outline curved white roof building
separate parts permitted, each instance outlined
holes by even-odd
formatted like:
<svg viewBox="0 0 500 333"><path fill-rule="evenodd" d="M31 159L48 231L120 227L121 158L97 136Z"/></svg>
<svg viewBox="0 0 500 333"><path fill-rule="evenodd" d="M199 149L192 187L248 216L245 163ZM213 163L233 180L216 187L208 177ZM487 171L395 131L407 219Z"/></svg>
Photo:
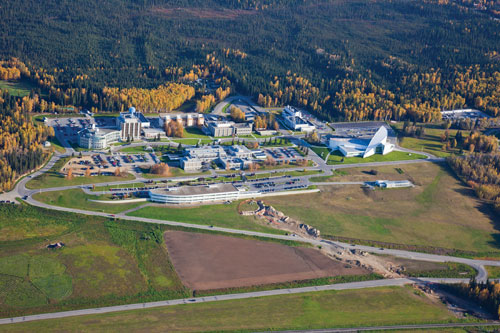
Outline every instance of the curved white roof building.
<svg viewBox="0 0 500 333"><path fill-rule="evenodd" d="M387 142L388 134L387 128L385 126L381 126L370 140L353 138L330 138L329 145L330 149L334 150L337 149L346 157L360 157L365 158L374 155L375 153L379 153L383 155L393 151L395 147L393 144Z"/></svg>

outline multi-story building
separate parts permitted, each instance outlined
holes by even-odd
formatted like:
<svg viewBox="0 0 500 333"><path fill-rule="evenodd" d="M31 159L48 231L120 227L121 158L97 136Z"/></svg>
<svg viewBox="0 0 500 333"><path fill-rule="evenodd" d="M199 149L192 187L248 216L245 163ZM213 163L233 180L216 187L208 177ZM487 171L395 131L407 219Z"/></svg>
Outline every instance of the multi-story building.
<svg viewBox="0 0 500 333"><path fill-rule="evenodd" d="M228 154L236 158L245 159L251 158L252 156L252 151L245 146L241 145L235 145L233 146L229 146L227 149Z"/></svg>
<svg viewBox="0 0 500 333"><path fill-rule="evenodd" d="M253 123L237 123L233 125L233 133L238 136L247 135L251 135L252 133Z"/></svg>
<svg viewBox="0 0 500 333"><path fill-rule="evenodd" d="M92 127L81 130L78 134L78 145L83 148L90 149L104 149L108 147L110 143L116 142L120 140L120 131L115 130L111 129L100 129L95 127L93 124Z"/></svg>
<svg viewBox="0 0 500 333"><path fill-rule="evenodd" d="M284 108L282 113L282 117L286 126L293 130L297 131L310 132L315 130L315 126L306 120L302 112L290 106Z"/></svg>
<svg viewBox="0 0 500 333"><path fill-rule="evenodd" d="M206 123L206 128L208 132L211 136L217 137L221 137L232 136L234 133L234 122L226 121L210 121Z"/></svg>
<svg viewBox="0 0 500 333"><path fill-rule="evenodd" d="M248 159L234 158L224 158L222 159L218 159L218 163L223 169L228 170L244 170L248 168L253 162L252 161Z"/></svg>
<svg viewBox="0 0 500 333"><path fill-rule="evenodd" d="M201 169L202 167L202 162L201 160L197 158L188 157L184 157L180 159L180 165L183 170L188 171L196 171Z"/></svg>
<svg viewBox="0 0 500 333"><path fill-rule="evenodd" d="M219 158L226 158L227 154L225 150L220 146L206 146L204 147L189 147L185 149L186 156L200 160L202 162L210 162L215 160Z"/></svg>
<svg viewBox="0 0 500 333"><path fill-rule="evenodd" d="M128 112L119 113L121 114L118 118L117 116L116 125L120 132L120 136L121 140L134 140L139 138L141 134L141 121L139 116L136 112L135 108L131 107Z"/></svg>

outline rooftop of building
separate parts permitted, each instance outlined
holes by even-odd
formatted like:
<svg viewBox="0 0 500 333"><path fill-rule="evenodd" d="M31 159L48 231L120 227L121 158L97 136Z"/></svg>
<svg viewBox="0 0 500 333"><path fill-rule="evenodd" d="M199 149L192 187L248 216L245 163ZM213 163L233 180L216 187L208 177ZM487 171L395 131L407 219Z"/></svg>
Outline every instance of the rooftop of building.
<svg viewBox="0 0 500 333"><path fill-rule="evenodd" d="M204 195L209 194L214 194L232 192L237 192L239 191L234 185L230 184L215 184L213 185L208 185L186 186L178 187L166 189L157 189L151 190L151 193L156 194L164 195L183 196Z"/></svg>

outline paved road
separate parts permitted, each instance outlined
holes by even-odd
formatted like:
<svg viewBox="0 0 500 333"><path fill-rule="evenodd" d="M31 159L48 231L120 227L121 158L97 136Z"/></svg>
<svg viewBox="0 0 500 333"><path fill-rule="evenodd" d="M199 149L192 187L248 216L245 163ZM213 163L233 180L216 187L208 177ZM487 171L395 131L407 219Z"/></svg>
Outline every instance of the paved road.
<svg viewBox="0 0 500 333"><path fill-rule="evenodd" d="M411 325L378 326L364 327L340 328L322 329L308 330L280 331L282 333L300 333L304 332L321 333L343 333L350 332L373 331L393 331L430 329L449 328L481 327L500 326L500 322L496 321L491 322L471 323L455 323L433 324Z"/></svg>
<svg viewBox="0 0 500 333"><path fill-rule="evenodd" d="M333 290L347 290L389 286L401 286L407 284L428 284L438 280L443 283L449 282L456 283L456 279L432 279L435 281L428 281L428 279L412 279L400 278L398 279L388 279L336 284L297 288L281 289L244 293L239 293L202 297L153 302L122 305L69 311L42 314L19 317L7 318L0 319L0 324L8 324L39 320L54 319L77 316L99 314L131 310L135 310L185 304L201 303L219 301L242 299L270 296L294 294ZM461 282L467 282L467 279L460 279Z"/></svg>

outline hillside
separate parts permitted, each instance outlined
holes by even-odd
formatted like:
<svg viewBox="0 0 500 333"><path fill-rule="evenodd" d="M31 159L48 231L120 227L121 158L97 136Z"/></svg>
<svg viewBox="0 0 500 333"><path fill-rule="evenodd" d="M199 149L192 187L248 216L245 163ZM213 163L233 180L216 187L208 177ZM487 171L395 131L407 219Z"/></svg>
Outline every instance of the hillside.
<svg viewBox="0 0 500 333"><path fill-rule="evenodd" d="M195 65L203 65L213 58L229 80L228 84L240 92L257 97L261 93L260 104L268 106L290 103L302 105L327 118L360 119L412 118L428 121L436 118L439 109L474 105L478 96L485 100L484 110L496 116L500 99L494 92L497 81L500 22L493 20L489 12L479 12L453 2L441 5L431 1L409 0L386 1L302 0L287 1L277 0L220 0L198 1L172 0L42 1L5 0L0 7L0 58L16 57L36 68L43 68L55 78L54 85L62 89L85 87L99 95L103 87L154 88L168 81L177 81ZM466 82L483 78L482 86L454 86L457 79ZM77 99L74 104L99 107L103 103ZM363 100L363 106L354 105L353 101ZM85 80L74 80L80 75L85 75ZM359 89L359 96L349 95ZM390 110L382 114L378 110Z"/></svg>

